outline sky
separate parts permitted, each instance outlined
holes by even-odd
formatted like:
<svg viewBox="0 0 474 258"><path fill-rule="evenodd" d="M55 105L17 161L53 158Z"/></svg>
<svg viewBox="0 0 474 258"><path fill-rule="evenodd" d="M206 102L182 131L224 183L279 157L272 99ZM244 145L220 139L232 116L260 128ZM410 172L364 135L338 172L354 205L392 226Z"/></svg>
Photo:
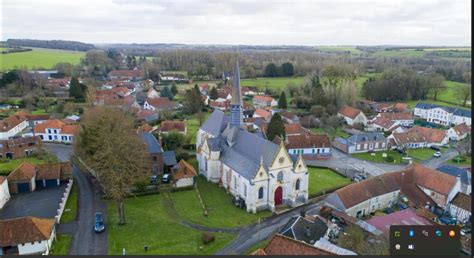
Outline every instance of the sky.
<svg viewBox="0 0 474 258"><path fill-rule="evenodd" d="M172 43L195 44L296 45L320 46L329 45L421 45L444 46L471 46L471 0L446 0L442 1L428 0L299 0L288 1L274 0L235 1L187 0L162 1L155 0L2 0L1 39L20 38L52 40L53 39L72 40L90 43Z"/></svg>

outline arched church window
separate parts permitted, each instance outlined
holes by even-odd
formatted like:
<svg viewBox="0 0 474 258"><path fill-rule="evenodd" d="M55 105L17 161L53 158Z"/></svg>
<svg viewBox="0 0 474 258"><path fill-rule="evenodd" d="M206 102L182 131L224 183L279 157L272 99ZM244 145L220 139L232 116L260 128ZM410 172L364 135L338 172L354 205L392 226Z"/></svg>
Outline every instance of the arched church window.
<svg viewBox="0 0 474 258"><path fill-rule="evenodd" d="M260 187L258 193L258 199L263 199L264 192L264 188L262 187Z"/></svg>
<svg viewBox="0 0 474 258"><path fill-rule="evenodd" d="M300 179L297 179L295 187L295 190L299 190L300 188Z"/></svg>
<svg viewBox="0 0 474 258"><path fill-rule="evenodd" d="M279 181L283 181L283 173L281 170L277 175L277 180Z"/></svg>

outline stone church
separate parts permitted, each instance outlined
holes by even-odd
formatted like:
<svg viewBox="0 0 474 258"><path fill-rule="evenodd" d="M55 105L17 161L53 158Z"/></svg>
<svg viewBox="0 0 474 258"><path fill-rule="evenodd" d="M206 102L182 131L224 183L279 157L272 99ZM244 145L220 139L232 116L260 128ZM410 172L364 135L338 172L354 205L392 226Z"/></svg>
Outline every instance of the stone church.
<svg viewBox="0 0 474 258"><path fill-rule="evenodd" d="M240 83L239 67L237 62L233 78L232 99L230 109L230 117L219 110L215 110L199 130L196 143L197 157L200 174L206 177L208 181L217 183L224 188L238 200L244 201L248 213L266 209L274 211L276 206L283 205L295 206L308 200L308 170L302 156L290 156L283 144L278 145L242 128L243 122L243 106Z"/></svg>

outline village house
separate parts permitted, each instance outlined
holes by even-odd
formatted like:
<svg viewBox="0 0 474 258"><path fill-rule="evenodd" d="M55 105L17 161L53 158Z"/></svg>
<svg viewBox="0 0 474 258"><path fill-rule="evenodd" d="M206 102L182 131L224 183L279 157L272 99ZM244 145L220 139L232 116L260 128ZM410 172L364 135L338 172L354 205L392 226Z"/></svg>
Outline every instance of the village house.
<svg viewBox="0 0 474 258"><path fill-rule="evenodd" d="M469 110L453 108L449 107L441 106L434 104L424 103L418 102L414 109L414 115L421 118L426 120L429 122L446 126L455 125L465 123L469 126L471 126L471 111Z"/></svg>
<svg viewBox="0 0 474 258"><path fill-rule="evenodd" d="M467 169L452 165L446 164L437 168L436 170L440 171L440 172L448 174L452 176L459 177L461 181L461 192L470 195L471 193L472 188L471 179L471 173L467 171Z"/></svg>
<svg viewBox="0 0 474 258"><path fill-rule="evenodd" d="M405 150L403 149L410 148L414 149L419 148L424 148L428 147L428 141L423 135L416 132L395 132L386 138L389 140L389 148L394 149Z"/></svg>
<svg viewBox="0 0 474 258"><path fill-rule="evenodd" d="M48 142L69 143L73 143L75 137L79 132L80 126L76 124L67 124L62 121L58 119L52 119L46 121L43 123L35 125L33 129L33 136L39 136L43 142Z"/></svg>
<svg viewBox="0 0 474 258"><path fill-rule="evenodd" d="M170 173L176 169L177 169L177 164L175 151L171 150L169 151L164 151L163 154L164 174L166 174Z"/></svg>
<svg viewBox="0 0 474 258"><path fill-rule="evenodd" d="M393 104L385 103L379 103L375 104L375 111L379 113L386 112L406 112L408 109L408 105L405 103L397 103Z"/></svg>
<svg viewBox="0 0 474 258"><path fill-rule="evenodd" d="M271 112L268 111L264 109L258 108L260 109L256 109L253 116L255 118L261 117L262 118L267 122L269 122L270 121L272 116Z"/></svg>
<svg viewBox="0 0 474 258"><path fill-rule="evenodd" d="M96 92L96 96L95 98L94 105L106 106L110 107L121 108L139 108L139 106L135 99L132 95L132 91L125 87L117 87L109 90L101 90Z"/></svg>
<svg viewBox="0 0 474 258"><path fill-rule="evenodd" d="M329 138L326 134L322 134L304 133L306 134L290 135L285 136L284 144L290 155L301 155L306 158L313 157L329 157L331 154L331 146ZM274 142L280 145L280 137L276 136Z"/></svg>
<svg viewBox="0 0 474 258"><path fill-rule="evenodd" d="M378 216L373 217L366 221L366 222L379 230L384 233L385 237L389 240L390 234L390 226L395 225L434 225L435 223L421 216L419 216L413 208L408 208L403 210L393 212L389 214Z"/></svg>
<svg viewBox="0 0 474 258"><path fill-rule="evenodd" d="M254 96L259 94L258 88L254 86L244 86L246 87L242 87L242 94L245 96Z"/></svg>
<svg viewBox="0 0 474 258"><path fill-rule="evenodd" d="M123 80L138 81L143 80L144 76L144 72L141 70L113 70L108 73L108 79L111 80Z"/></svg>
<svg viewBox="0 0 474 258"><path fill-rule="evenodd" d="M52 244L56 237L56 228L55 230L56 220L51 218L23 217L19 218L0 220L0 255L48 255L50 251Z"/></svg>
<svg viewBox="0 0 474 258"><path fill-rule="evenodd" d="M397 130L400 127L393 121L385 118L379 117L377 117L372 120L368 122L367 132L368 131L387 132L389 132Z"/></svg>
<svg viewBox="0 0 474 258"><path fill-rule="evenodd" d="M471 222L471 208L472 210L471 203L471 196L463 193L459 192L453 199L449 205L448 206L449 213L456 218L459 222L463 223L467 223Z"/></svg>
<svg viewBox="0 0 474 258"><path fill-rule="evenodd" d="M9 189L8 185L8 181L7 177L3 176L0 176L0 211L4 206L10 199L11 198Z"/></svg>
<svg viewBox="0 0 474 258"><path fill-rule="evenodd" d="M147 92L147 98L151 99L155 98L159 98L160 96L160 95L154 88L150 88Z"/></svg>
<svg viewBox="0 0 474 258"><path fill-rule="evenodd" d="M33 127L37 124L43 123L44 122L50 119L50 115L46 114L42 115L28 115L28 126Z"/></svg>
<svg viewBox="0 0 474 258"><path fill-rule="evenodd" d="M23 162L12 171L7 177L10 193L20 193L31 192L41 188L59 186L61 182L67 181L68 179L72 178L72 168L70 162L66 162L43 164L34 165L27 162Z"/></svg>
<svg viewBox="0 0 474 258"><path fill-rule="evenodd" d="M407 127L413 125L414 121L413 115L410 113L398 112L394 113L390 112L386 112L384 113L380 113L375 117L378 118L386 119L393 122L394 122L395 125L403 126Z"/></svg>
<svg viewBox="0 0 474 258"><path fill-rule="evenodd" d="M155 111L171 110L176 109L178 106L175 102L170 100L166 97L160 97L158 98L147 98L145 102L143 108L147 110L157 110Z"/></svg>
<svg viewBox="0 0 474 258"><path fill-rule="evenodd" d="M166 121L162 121L159 130L159 132L164 134L168 133L172 131L175 131L180 133L186 135L187 131L186 121L176 121L164 120Z"/></svg>
<svg viewBox="0 0 474 258"><path fill-rule="evenodd" d="M279 112L279 113L285 123L292 124L299 124L300 122L300 120L298 116L294 113L284 110L283 110Z"/></svg>
<svg viewBox="0 0 474 258"><path fill-rule="evenodd" d="M235 201L239 203L241 207L245 207L248 212L255 212L265 209L274 210L278 206L284 204L291 206L306 202L308 198L308 171L302 156L294 159L289 156L284 145L278 145L243 129L243 106L240 85L239 65L236 65L233 81L233 96L230 109L231 111L230 118L221 111L215 110L199 130L196 141L197 159L199 166L199 172L209 181L217 183L233 196Z"/></svg>
<svg viewBox="0 0 474 258"><path fill-rule="evenodd" d="M465 123L458 124L451 128L447 130L447 132L449 139L455 141L459 141L467 137L471 132L471 128L464 122Z"/></svg>
<svg viewBox="0 0 474 258"><path fill-rule="evenodd" d="M357 123L363 124L365 127L367 124L367 118L364 113L360 110L356 108L345 105L338 110L337 116L344 118L347 124L352 126L353 125Z"/></svg>
<svg viewBox="0 0 474 258"><path fill-rule="evenodd" d="M14 136L19 133L23 130L28 126L28 114L24 112L18 112L0 121L0 140L5 140L9 138Z"/></svg>
<svg viewBox="0 0 474 258"><path fill-rule="evenodd" d="M184 74L178 73L161 72L159 75L160 84L161 83L169 83L173 82L178 83L186 83L189 81Z"/></svg>
<svg viewBox="0 0 474 258"><path fill-rule="evenodd" d="M410 206L415 207L432 207L435 205L445 209L448 204L460 190L460 180L453 176L445 174L419 164L414 163L402 171L387 173L362 181L348 185L335 191L328 196L325 201L328 206L344 212L353 217L361 217L377 210L382 210L396 203L399 199L400 195L406 197L409 201Z"/></svg>
<svg viewBox="0 0 474 258"><path fill-rule="evenodd" d="M146 144L147 148L147 152L149 153L150 157L151 170L151 174L156 175L162 175L163 173L163 149L159 141L153 135L153 134L145 132L142 132L138 134L143 140Z"/></svg>
<svg viewBox="0 0 474 258"><path fill-rule="evenodd" d="M280 234L275 234L266 246L262 248L257 249L252 255L265 255L276 256L280 255L289 256L299 255L318 256L322 255L325 256L335 255L335 253L318 248L310 244L300 241L291 238Z"/></svg>
<svg viewBox="0 0 474 258"><path fill-rule="evenodd" d="M186 187L193 186L195 182L197 176L197 172L195 171L194 167L182 159L181 159L176 170L172 170L172 172L173 186L178 188L181 187Z"/></svg>
<svg viewBox="0 0 474 258"><path fill-rule="evenodd" d="M298 215L290 218L286 224L285 224L278 233L284 236L313 245L321 238L325 236L329 226L325 225L327 221L319 216L314 217L316 218L311 219L305 216Z"/></svg>
<svg viewBox="0 0 474 258"><path fill-rule="evenodd" d="M152 123L157 121L158 119L159 121L159 113L156 111L152 110L148 110L144 109L146 110L140 110L135 114L136 118L140 121L144 121L147 123Z"/></svg>
<svg viewBox="0 0 474 258"><path fill-rule="evenodd" d="M264 96L258 95L253 97L253 104L258 110L258 108L273 107L278 105L277 101L273 98L269 96Z"/></svg>
<svg viewBox="0 0 474 258"><path fill-rule="evenodd" d="M366 133L355 134L346 139L338 137L334 139L333 144L332 142L333 147L345 153L351 154L354 153L362 153L372 151L380 151L387 150L388 146L388 140L384 137L383 133L375 132L368 132Z"/></svg>
<svg viewBox="0 0 474 258"><path fill-rule="evenodd" d="M9 193L16 193L31 192L35 190L36 188L35 180L37 169L35 166L29 163L23 162L10 173L7 178L9 185Z"/></svg>
<svg viewBox="0 0 474 258"><path fill-rule="evenodd" d="M34 136L32 137L12 138L8 140L0 140L0 158L14 159L29 156L39 149L41 146L41 138L38 136Z"/></svg>
<svg viewBox="0 0 474 258"><path fill-rule="evenodd" d="M226 111L228 111L230 106L230 101L226 99L220 98L219 98L215 100L210 100L209 102L209 106L215 110Z"/></svg>

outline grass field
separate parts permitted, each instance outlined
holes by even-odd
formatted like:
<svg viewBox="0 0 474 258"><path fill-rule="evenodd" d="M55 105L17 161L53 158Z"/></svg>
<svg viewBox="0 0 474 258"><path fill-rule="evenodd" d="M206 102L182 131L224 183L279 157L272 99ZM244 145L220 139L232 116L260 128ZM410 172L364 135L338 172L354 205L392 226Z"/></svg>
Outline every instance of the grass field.
<svg viewBox="0 0 474 258"><path fill-rule="evenodd" d="M57 158L54 156L50 154L46 154L42 155L34 155L29 157L25 157L12 160L8 159L0 159L0 175L7 175L23 162L28 162L32 164L43 164L53 162L57 162Z"/></svg>
<svg viewBox="0 0 474 258"><path fill-rule="evenodd" d="M326 132L326 131L322 128L312 128L310 129L312 132L321 134L323 133L327 133L328 135L331 140L335 138L336 137L346 138L350 136L345 132L344 132L341 127L337 128L335 132L331 133Z"/></svg>
<svg viewBox="0 0 474 258"><path fill-rule="evenodd" d="M455 104L461 105L462 104L458 97L456 92L456 88L468 84L451 81L446 81L444 82L447 88L439 93L437 97L438 101L445 102L449 102L449 103L454 105ZM471 105L467 105L469 106L464 108L467 108Z"/></svg>
<svg viewBox="0 0 474 258"><path fill-rule="evenodd" d="M63 213L60 220L60 223L67 223L75 220L76 219L78 206L77 207L78 199L78 192L77 185L73 184L70 194L66 203L66 205Z"/></svg>
<svg viewBox="0 0 474 258"><path fill-rule="evenodd" d="M469 165L470 167L472 158L470 155L464 155L464 157L463 155L464 161L458 163L456 159L458 157L457 155L454 159L450 159L448 162L450 164L459 165L461 166L465 166Z"/></svg>
<svg viewBox="0 0 474 258"><path fill-rule="evenodd" d="M388 163L401 164L403 155L398 152L394 150L389 150L385 151L374 152L375 156L370 153L355 153L350 155L356 158L374 162L381 163ZM407 155L417 161L424 161L428 159L432 158L435 151L429 148L421 148L417 149L410 149L407 151ZM382 157L383 153L393 157L395 162L387 162L383 156ZM441 148L441 152L444 152L445 148Z"/></svg>
<svg viewBox="0 0 474 258"><path fill-rule="evenodd" d="M195 115L186 121L187 129L187 137L190 137L192 145L193 144L196 142L196 136L199 129L200 128L199 121L196 115ZM208 118L211 114L212 113L205 112L204 115L203 123L205 123Z"/></svg>
<svg viewBox="0 0 474 258"><path fill-rule="evenodd" d="M317 46L316 49L325 52L345 52L350 51L350 53L355 54L361 54L362 52L362 51L352 46Z"/></svg>
<svg viewBox="0 0 474 258"><path fill-rule="evenodd" d="M350 179L342 176L335 172L329 169L325 168L308 167L309 177L309 185L308 189L309 195L313 195L319 193L323 191L330 190L335 188L344 186L351 183Z"/></svg>
<svg viewBox="0 0 474 258"><path fill-rule="evenodd" d="M108 243L109 255L121 255L124 247L127 255L145 254L152 255L208 255L214 253L234 238L234 234L222 233L214 233L215 237L215 241L206 245L202 244L201 237L201 231L189 228L180 224L167 211L164 203L162 194L154 195L126 199L125 203L126 225L118 225L118 216L115 202L108 202L108 227L106 231L108 235ZM144 253L144 245L148 245L148 252Z"/></svg>
<svg viewBox="0 0 474 258"><path fill-rule="evenodd" d="M244 86L255 86L259 88L260 90L264 90L267 87L272 89L278 92L287 88L288 84L292 83L297 86L302 83L304 82L305 78L303 77L283 77L267 78L259 77L261 78L251 79L242 79L241 81L241 85Z"/></svg>
<svg viewBox="0 0 474 258"><path fill-rule="evenodd" d="M422 57L427 53L421 50L409 49L398 49L396 50L382 50L375 53L374 54L375 56L382 57Z"/></svg>
<svg viewBox="0 0 474 258"><path fill-rule="evenodd" d="M78 64L80 60L85 54L85 52L81 52L61 50L51 49L34 48L32 51L22 52L19 53L3 54L0 55L0 70L8 70L16 68L21 68L25 67L28 69L50 69L55 65L60 62L67 62L73 64Z"/></svg>
<svg viewBox="0 0 474 258"><path fill-rule="evenodd" d="M50 255L68 255L69 250L72 242L72 235L66 234L57 234L56 239L52 245L52 247L50 251Z"/></svg>
<svg viewBox="0 0 474 258"><path fill-rule="evenodd" d="M201 197L208 210L208 217L204 216L203 210L198 199L196 191L192 190L176 192L172 194L172 197L176 208L181 217L193 223L211 227L215 227L228 228L248 225L257 222L259 218L267 217L271 215L271 211L263 211L256 213L258 214L249 213L244 209L236 208L231 202L231 195L225 193L225 189L220 187L216 184L208 182L204 177L199 176L197 180L197 186L201 195ZM230 213L232 217L228 217Z"/></svg>

